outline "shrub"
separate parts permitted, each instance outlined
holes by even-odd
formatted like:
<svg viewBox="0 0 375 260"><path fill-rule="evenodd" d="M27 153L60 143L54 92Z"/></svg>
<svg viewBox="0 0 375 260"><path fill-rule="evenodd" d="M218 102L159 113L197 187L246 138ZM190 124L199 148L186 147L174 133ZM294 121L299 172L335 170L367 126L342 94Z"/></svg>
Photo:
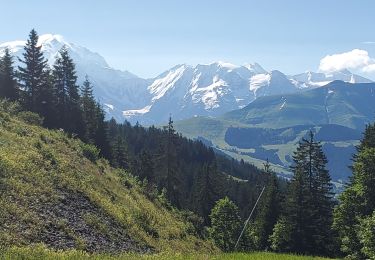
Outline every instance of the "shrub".
<svg viewBox="0 0 375 260"><path fill-rule="evenodd" d="M23 111L18 113L18 118L26 123L39 126L43 125L43 120L38 114L28 111Z"/></svg>
<svg viewBox="0 0 375 260"><path fill-rule="evenodd" d="M227 197L218 201L212 210L210 215L211 221L211 227L209 228L209 232L211 237L214 241L214 243L224 251L233 251L238 237L240 233L241 229L241 220L238 207Z"/></svg>
<svg viewBox="0 0 375 260"><path fill-rule="evenodd" d="M89 144L82 143L81 145L82 151L83 156L90 160L92 162L96 162L99 158L100 151L96 146Z"/></svg>
<svg viewBox="0 0 375 260"><path fill-rule="evenodd" d="M375 210L372 215L372 216L368 217L361 221L360 227L358 231L358 236L359 236L362 247L361 251L370 259L375 259Z"/></svg>

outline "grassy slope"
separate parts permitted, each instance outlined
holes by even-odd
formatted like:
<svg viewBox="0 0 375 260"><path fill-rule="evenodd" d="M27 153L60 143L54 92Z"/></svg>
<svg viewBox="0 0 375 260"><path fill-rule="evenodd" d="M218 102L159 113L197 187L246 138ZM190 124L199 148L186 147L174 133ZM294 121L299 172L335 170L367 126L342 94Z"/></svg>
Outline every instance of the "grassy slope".
<svg viewBox="0 0 375 260"><path fill-rule="evenodd" d="M110 168L105 160L97 160L94 164L84 156L85 146L78 140L68 138L66 134L56 131L51 131L24 122L0 109L0 246L4 247L29 245L35 243L44 243L54 248L75 248L92 251L115 252L117 248L139 252L161 251L190 252L196 251L211 252L217 251L211 244L194 237L191 225L184 222L178 213L167 209L156 199L148 199L136 179L124 172Z"/></svg>
<svg viewBox="0 0 375 260"><path fill-rule="evenodd" d="M125 254L114 256L106 254L90 254L80 251L73 250L67 251L55 251L47 249L42 246L35 246L37 247L19 248L14 247L1 252L0 253L1 259L27 259L34 260L44 259L51 260L80 259L84 260L88 259L99 260L116 260L129 259L133 260L144 259L162 259L167 260L171 259L176 260L181 260L185 259L194 260L206 260L210 259L217 260L230 260L234 259L243 260L247 259L272 260L292 260L329 259L327 258L314 257L306 256L302 256L287 254L267 253L263 252L255 253L238 253L216 254L187 254L171 253L173 252L148 255Z"/></svg>

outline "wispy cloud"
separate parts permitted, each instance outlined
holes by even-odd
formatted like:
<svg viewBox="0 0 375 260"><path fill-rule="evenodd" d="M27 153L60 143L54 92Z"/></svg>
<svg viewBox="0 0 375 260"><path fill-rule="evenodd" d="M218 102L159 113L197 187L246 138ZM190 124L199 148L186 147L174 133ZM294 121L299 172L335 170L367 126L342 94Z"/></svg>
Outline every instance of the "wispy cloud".
<svg viewBox="0 0 375 260"><path fill-rule="evenodd" d="M362 44L366 44L370 45L375 44L375 41L365 41L363 42L362 43Z"/></svg>
<svg viewBox="0 0 375 260"><path fill-rule="evenodd" d="M375 59L370 57L366 50L355 49L348 52L330 55L328 55L321 59L319 67L319 70L323 72L330 72L337 71L345 69L351 69L360 70L364 72L369 73L375 72Z"/></svg>

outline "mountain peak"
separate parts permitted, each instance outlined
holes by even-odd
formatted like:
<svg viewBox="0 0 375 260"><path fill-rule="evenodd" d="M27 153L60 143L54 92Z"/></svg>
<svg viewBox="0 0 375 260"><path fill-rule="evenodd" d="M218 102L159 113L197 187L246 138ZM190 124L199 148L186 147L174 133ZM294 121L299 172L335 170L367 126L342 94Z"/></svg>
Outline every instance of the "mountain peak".
<svg viewBox="0 0 375 260"><path fill-rule="evenodd" d="M63 36L58 34L44 34L39 36L39 43L44 43L51 42L56 41L54 42L66 43L66 41L65 41Z"/></svg>
<svg viewBox="0 0 375 260"><path fill-rule="evenodd" d="M257 74L264 74L268 72L259 64L255 62L256 63L251 64L249 63L244 65L244 67L253 72Z"/></svg>
<svg viewBox="0 0 375 260"><path fill-rule="evenodd" d="M228 69L232 70L239 67L240 66L234 65L234 64L222 61L215 61L217 62L213 62L206 65L213 66L215 66Z"/></svg>

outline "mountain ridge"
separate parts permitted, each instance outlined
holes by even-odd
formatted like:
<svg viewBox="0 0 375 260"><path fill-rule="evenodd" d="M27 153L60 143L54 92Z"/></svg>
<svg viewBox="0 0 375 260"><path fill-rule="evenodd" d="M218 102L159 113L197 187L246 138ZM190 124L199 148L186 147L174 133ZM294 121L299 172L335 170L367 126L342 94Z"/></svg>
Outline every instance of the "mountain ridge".
<svg viewBox="0 0 375 260"><path fill-rule="evenodd" d="M323 148L327 155L329 168L334 179L345 181L350 174L351 159L356 150L360 138L365 126L373 121L375 114L375 83L349 83L341 81L334 81L325 86L302 92L283 95L265 96L257 99L244 108L232 111L217 117L198 117L176 122L176 129L184 135L190 138L203 138L214 147L237 159L243 159L260 167L268 158L276 171L283 174L288 172L294 150L301 139L306 136L309 130L313 130L323 143Z"/></svg>
<svg viewBox="0 0 375 260"><path fill-rule="evenodd" d="M53 65L56 56L60 48L65 45L76 64L78 83L82 83L87 74L94 85L94 94L104 106L108 118L113 117L120 121L127 120L133 123L137 122L148 125L165 123L171 114L175 120L185 119L196 116L217 116L226 112L244 107L259 97L273 95L299 92L322 86L337 79L355 83L366 83L372 81L352 73L347 70L338 71L330 74L310 72L294 75L287 75L277 70L266 71L259 63L237 65L222 61L218 61L205 64L198 64L194 66L186 64L177 65L154 78L146 79L141 78L127 71L123 71L112 68L101 55L86 48L66 41L62 35L44 34L39 37L39 41L49 65ZM21 57L26 41L15 41L0 44L0 56L8 46L14 56Z"/></svg>

